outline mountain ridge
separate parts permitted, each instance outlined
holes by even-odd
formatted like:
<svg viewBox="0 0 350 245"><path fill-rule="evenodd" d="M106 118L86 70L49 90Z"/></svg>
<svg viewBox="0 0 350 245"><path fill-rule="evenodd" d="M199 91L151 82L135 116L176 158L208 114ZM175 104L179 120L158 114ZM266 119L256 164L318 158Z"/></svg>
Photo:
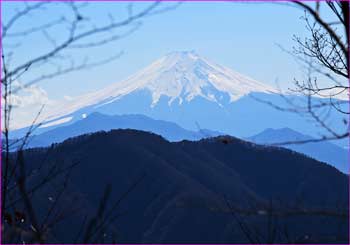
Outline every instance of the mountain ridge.
<svg viewBox="0 0 350 245"><path fill-rule="evenodd" d="M98 197L105 186L112 183L113 189L111 196L118 197L129 187L132 180L144 173L146 177L133 193L124 200L118 209L129 211L114 224L119 227L119 243L245 243L249 242L227 209L223 196L238 208L255 207L259 210L265 210L267 204L276 201L276 208L281 208L282 202L292 206L295 201L302 199L303 208L325 208L332 210L343 205L347 208L348 196L347 176L332 167L287 149L260 146L231 137L222 136L196 142L186 141L172 143L155 134L129 129L121 129L108 132L99 132L72 138L48 148L24 150L23 156L29 168L47 158L47 162L68 163L84 159L71 173L71 184L81 197L93 207L98 207ZM282 225L286 225L296 239L308 234L308 238L303 243L332 242L343 242L342 238L348 230L348 221L338 223L339 219L332 217L326 218L305 215L288 220L279 219ZM60 223L58 233L65 239L70 240L70 234L75 237L78 224L89 210L81 208L71 217L76 227L68 221ZM245 222L256 227L264 234L266 218L264 214L246 218ZM44 199L51 193L50 189L35 196ZM324 226L325 219L330 225ZM277 242L287 242L281 238ZM108 230L106 240L110 239Z"/></svg>
<svg viewBox="0 0 350 245"><path fill-rule="evenodd" d="M219 132L205 129L199 129L196 131L186 130L175 123L162 120L153 119L144 115L136 114L114 115L106 115L98 112L94 112L90 114L87 114L81 119L71 124L66 125L54 128L50 130L30 136L26 148L41 147L45 147L50 145L53 143L59 143L69 138L89 133L92 133L100 131L107 131L115 129L132 129L145 131L155 133L170 141L180 141L185 139L192 140L197 140L204 138L223 134ZM17 145L16 144L11 147L15 150Z"/></svg>
<svg viewBox="0 0 350 245"><path fill-rule="evenodd" d="M187 140L188 141L196 141L211 138L215 141L219 135L224 142L228 143L233 140L240 140L237 137L229 136L225 133L203 129L193 131L184 129L175 123L161 120L156 120L143 115L134 114L126 115L107 115L96 112L90 114L86 114L84 118L68 125L55 128L39 134L34 135L29 138L28 143L24 148L43 147L50 146L51 144L63 142L66 139L88 133L92 133L100 131L107 131L115 129L132 129L155 133L172 142ZM331 165L346 174L349 168L348 163L348 151L330 142L318 142L313 143L282 145L281 147L287 148ZM302 134L294 130L287 128L274 129L269 128L252 137L242 138L242 142L246 143L245 140L258 144L267 146L279 143L313 139L312 137ZM11 149L16 150L16 144L11 144Z"/></svg>
<svg viewBox="0 0 350 245"><path fill-rule="evenodd" d="M307 140L312 140L312 137L298 132L289 128L273 129L269 128L256 135L247 138L245 139L258 144L270 145L274 144L276 145L281 144L286 142L290 142L292 144L285 145L281 145L281 147L287 148L314 158L320 161L325 162L335 167L344 173L349 173L349 155L348 150L342 148L336 145L331 142L326 141L322 142L310 142L302 144L293 144L292 142L295 142Z"/></svg>

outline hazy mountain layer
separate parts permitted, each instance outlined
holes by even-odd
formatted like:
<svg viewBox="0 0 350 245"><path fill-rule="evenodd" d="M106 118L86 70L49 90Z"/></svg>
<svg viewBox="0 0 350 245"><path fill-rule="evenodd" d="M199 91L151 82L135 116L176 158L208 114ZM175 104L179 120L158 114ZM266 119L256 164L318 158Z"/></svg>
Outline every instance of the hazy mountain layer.
<svg viewBox="0 0 350 245"><path fill-rule="evenodd" d="M314 142L299 144L294 144L282 145L282 147L288 148L314 158L320 161L325 162L335 167L341 171L345 173L349 173L349 151L334 144L329 141ZM260 144L275 144L291 142L297 142L309 140L312 140L313 138L295 131L288 128L283 128L279 129L267 129L260 133L247 139L255 143Z"/></svg>
<svg viewBox="0 0 350 245"><path fill-rule="evenodd" d="M27 148L38 147L43 147L51 145L53 143L59 143L69 138L89 133L100 131L108 131L112 129L135 129L155 133L170 141L193 140L197 140L220 135L221 133L214 131L203 129L196 131L192 131L184 129L174 123L160 120L156 120L142 115L114 115L114 116L97 113L93 113L71 124L55 128L37 135L33 135L28 141ZM11 149L17 149L18 144L14 144Z"/></svg>

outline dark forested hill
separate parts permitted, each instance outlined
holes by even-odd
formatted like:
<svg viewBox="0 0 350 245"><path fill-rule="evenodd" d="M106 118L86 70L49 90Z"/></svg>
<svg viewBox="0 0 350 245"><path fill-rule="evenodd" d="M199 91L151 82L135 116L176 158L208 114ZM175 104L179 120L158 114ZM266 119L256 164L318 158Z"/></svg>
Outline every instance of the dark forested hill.
<svg viewBox="0 0 350 245"><path fill-rule="evenodd" d="M111 186L111 195L105 210L112 210L110 217L117 215L116 219L111 219L110 226L104 232L104 242L112 242L112 234L116 234L119 243L249 243L253 241L266 243L272 239L269 230L273 226L274 234L273 242L292 242L315 243L328 242L337 243L346 242L348 237L348 225L347 218L337 214L342 210L346 213L348 205L348 177L333 167L286 149L260 146L231 137L219 137L201 140L196 142L186 141L171 143L158 135L134 130L113 130L72 138L49 148L39 148L24 151L24 158L28 171L39 168L43 163L55 165L59 168L74 162L78 163L72 170L62 206L74 206L74 212L57 226L51 239L55 242L73 242L79 231L85 217L92 218L96 213L106 186ZM49 205L47 200L52 194L51 187L42 189L34 201L44 211ZM135 184L127 195L122 194ZM49 171L49 168L41 167L41 171ZM37 181L38 176L33 178L32 182ZM121 198L117 205L111 205Z"/></svg>

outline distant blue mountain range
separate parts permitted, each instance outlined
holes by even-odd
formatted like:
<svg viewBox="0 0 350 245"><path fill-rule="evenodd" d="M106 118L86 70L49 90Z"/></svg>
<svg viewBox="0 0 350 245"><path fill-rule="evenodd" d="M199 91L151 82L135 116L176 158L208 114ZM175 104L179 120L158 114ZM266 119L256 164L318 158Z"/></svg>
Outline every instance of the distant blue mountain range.
<svg viewBox="0 0 350 245"><path fill-rule="evenodd" d="M348 150L342 148L328 141L323 141L321 142L312 142L300 144L291 144L281 146L306 155L311 157L322 162L325 162L335 167L341 171L345 173L349 173L349 154ZM258 134L254 136L247 138L248 140L258 144L272 144L277 145L280 143L301 141L308 140L312 139L312 137L302 134L289 128L273 129L269 128Z"/></svg>
<svg viewBox="0 0 350 245"><path fill-rule="evenodd" d="M223 134L219 132L204 129L200 129L197 131L192 131L182 128L175 123L159 120L155 120L146 116L140 115L118 115L112 116L99 113L92 113L85 118L68 125L57 127L43 133L32 136L29 141L28 147L42 147L51 145L53 143L58 143L75 136L100 131L108 131L112 129L135 129L154 133L160 135L169 141L193 140L217 136Z"/></svg>
<svg viewBox="0 0 350 245"><path fill-rule="evenodd" d="M169 106L168 97L162 96L154 107L149 107L152 102L149 92L145 91L136 91L110 103L99 105L93 105L85 107L63 117L54 120L43 127L38 128L34 133L41 134L59 127L70 125L82 119L84 115L91 115L95 112L113 116L115 115L132 114L144 115L151 118L175 123L179 126L189 131L195 131L199 128L203 128L242 138L246 138L259 133L268 128L282 128L286 127L310 136L315 137L324 131L322 128L313 126L312 122L297 114L278 110L257 100L263 100L282 107L290 107L286 102L284 98L277 94L253 93L242 97L235 102L221 101L221 105L210 101L198 96L190 101L185 101L180 104L174 102ZM343 122L345 115L331 111L327 123L342 132L346 129ZM22 137L29 128L22 128L11 132L11 137L14 138ZM300 105L304 105L302 98L295 96L288 96L289 99ZM344 148L348 147L348 138L333 143ZM72 119L66 123L54 124L55 121L63 119L71 116ZM325 102L320 99L318 103Z"/></svg>
<svg viewBox="0 0 350 245"><path fill-rule="evenodd" d="M32 136L29 141L27 148L38 147L45 147L55 143L59 143L69 138L85 134L101 131L108 131L114 129L133 129L140 130L157 134L163 137L167 140L173 142L185 140L195 141L206 138L224 135L222 132L203 129L198 129L198 131L193 131L185 129L174 123L166 121L153 119L143 115L116 115L112 116L95 112L91 114L87 114L85 118L68 125L59 125L47 131ZM347 150L336 145L330 142L319 142L315 143L296 144L284 145L282 147L287 148L314 158L320 161L325 162L335 167L342 172L347 173L349 168L349 155ZM251 137L245 138L247 140L259 144L275 144L293 141L299 141L312 139L312 137L298 132L289 128L273 129L269 128Z"/></svg>

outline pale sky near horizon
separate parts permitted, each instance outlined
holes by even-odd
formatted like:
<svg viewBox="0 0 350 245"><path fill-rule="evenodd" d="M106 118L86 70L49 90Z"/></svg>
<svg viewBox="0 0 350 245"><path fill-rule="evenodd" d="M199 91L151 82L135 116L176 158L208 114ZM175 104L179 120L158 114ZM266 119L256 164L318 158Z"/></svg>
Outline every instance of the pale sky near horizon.
<svg viewBox="0 0 350 245"><path fill-rule="evenodd" d="M112 83L120 81L164 55L173 51L194 50L200 55L212 61L260 81L272 85L276 85L276 80L282 88L288 88L294 78L302 78L303 74L299 66L292 56L281 50L280 45L290 51L296 43L292 40L294 34L302 37L307 34L304 21L299 18L304 14L303 10L282 4L264 3L191 2L181 4L178 8L144 19L141 27L129 36L100 48L85 50L85 54L97 60L122 51L123 55L119 59L103 66L66 75L39 83L33 90L27 92L35 95L29 98L41 102L48 100L57 101L100 89ZM107 10L114 13L112 9L121 17L125 11L126 3L107 2L101 3L90 3L89 12L97 23L104 21L101 13ZM16 50L13 63L26 61L29 55L40 53L43 46L43 35L27 42ZM39 25L57 13L43 10L39 16L34 15L27 20L18 24L16 31L23 30L32 25ZM2 2L2 19L5 23L15 8L22 7L24 3ZM28 109L19 113L23 120L29 120ZM150 3L135 3L136 7L143 7ZM175 3L161 3L165 5L172 5ZM62 33L56 32L58 39Z"/></svg>

